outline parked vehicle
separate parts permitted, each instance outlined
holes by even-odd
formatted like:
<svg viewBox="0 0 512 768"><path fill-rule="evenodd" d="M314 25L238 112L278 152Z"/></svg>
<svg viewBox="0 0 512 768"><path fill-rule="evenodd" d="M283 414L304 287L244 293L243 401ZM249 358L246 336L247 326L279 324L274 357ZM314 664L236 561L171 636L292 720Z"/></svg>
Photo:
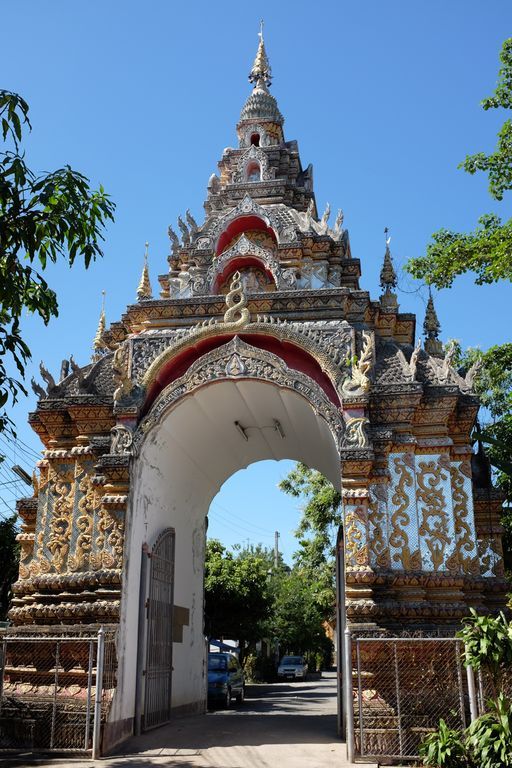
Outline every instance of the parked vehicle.
<svg viewBox="0 0 512 768"><path fill-rule="evenodd" d="M308 672L308 666L303 656L283 656L277 670L278 678L283 679L296 679L305 680Z"/></svg>
<svg viewBox="0 0 512 768"><path fill-rule="evenodd" d="M225 708L229 708L234 698L239 705L243 702L245 694L245 684L243 671L237 658L233 654L227 653L208 653L208 705L218 704Z"/></svg>

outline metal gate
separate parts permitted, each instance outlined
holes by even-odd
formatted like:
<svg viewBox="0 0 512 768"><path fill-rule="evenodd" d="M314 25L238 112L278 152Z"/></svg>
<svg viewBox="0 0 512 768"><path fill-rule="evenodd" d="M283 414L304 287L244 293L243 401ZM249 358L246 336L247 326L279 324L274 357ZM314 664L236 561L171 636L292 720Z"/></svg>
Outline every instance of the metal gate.
<svg viewBox="0 0 512 768"><path fill-rule="evenodd" d="M101 724L107 719L115 687L116 665L116 627L101 627L99 631L92 629L54 626L48 634L38 633L36 627L8 628L0 633L0 753L43 752L93 752L93 759L100 755Z"/></svg>
<svg viewBox="0 0 512 768"><path fill-rule="evenodd" d="M175 544L175 530L168 527L158 538L150 555L149 594L147 604L147 614L148 618L146 656L144 710L144 731L167 723L170 719L171 707L173 621L173 599Z"/></svg>

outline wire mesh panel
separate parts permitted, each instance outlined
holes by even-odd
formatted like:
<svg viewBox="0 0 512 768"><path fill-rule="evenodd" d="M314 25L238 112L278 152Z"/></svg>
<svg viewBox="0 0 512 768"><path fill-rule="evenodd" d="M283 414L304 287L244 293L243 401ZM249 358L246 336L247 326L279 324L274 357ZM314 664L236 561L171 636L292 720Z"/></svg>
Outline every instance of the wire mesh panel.
<svg viewBox="0 0 512 768"><path fill-rule="evenodd" d="M477 683L477 703L479 715L486 713L489 709L490 705L489 703L490 699L496 699L499 692L502 691L510 699L512 699L512 669L499 669L494 675L488 670L481 669L476 673Z"/></svg>
<svg viewBox="0 0 512 768"><path fill-rule="evenodd" d="M173 618L173 593L175 534L173 529L169 528L160 535L151 553L148 607L147 647L146 656L144 710L144 729L147 730L164 724L170 720L171 705Z"/></svg>
<svg viewBox="0 0 512 768"><path fill-rule="evenodd" d="M355 755L360 758L417 758L420 743L428 734L437 729L440 717L444 718L450 728L464 728L469 721L468 698L465 689L466 679L461 660L462 642L454 638L354 638L352 648L354 695L354 739Z"/></svg>
<svg viewBox="0 0 512 768"><path fill-rule="evenodd" d="M88 751L91 747L95 698L101 696L104 720L108 715L108 709L115 684L115 632L111 630L105 633L108 652L106 680L111 689L96 690L97 632L71 631L61 632L57 627L54 635L39 635L7 630L0 635L1 649L0 742L0 752L37 751L47 752L58 751Z"/></svg>

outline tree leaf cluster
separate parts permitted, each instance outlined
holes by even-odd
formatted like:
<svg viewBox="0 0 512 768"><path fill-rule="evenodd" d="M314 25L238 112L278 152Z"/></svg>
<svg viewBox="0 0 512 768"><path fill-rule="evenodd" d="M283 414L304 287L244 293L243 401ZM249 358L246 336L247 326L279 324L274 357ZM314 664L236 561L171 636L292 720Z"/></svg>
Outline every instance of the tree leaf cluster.
<svg viewBox="0 0 512 768"><path fill-rule="evenodd" d="M86 176L67 165L55 171L38 175L28 167L21 146L24 129L31 130L28 105L19 95L6 90L0 90L0 117L4 147L0 154L0 431L11 423L5 409L9 399L14 403L19 392L26 392L22 381L31 352L22 335L20 321L24 310L39 316L46 325L51 318L58 315L58 300L55 292L48 284L42 274L48 264L63 260L72 266L79 258L87 268L93 260L103 255L101 243L106 222L113 220L115 206L101 185L98 190L92 189ZM7 363L9 359L14 362L20 378L8 374Z"/></svg>
<svg viewBox="0 0 512 768"><path fill-rule="evenodd" d="M342 522L341 495L328 480L319 472L299 462L295 467L279 485L280 489L294 497L303 499L302 514L296 533L299 547L294 556L297 564L306 574L315 591L317 603L321 606L325 619L332 614L335 603L335 542L338 529Z"/></svg>
<svg viewBox="0 0 512 768"><path fill-rule="evenodd" d="M496 214L486 214L479 218L478 226L470 233L459 233L443 228L433 234L425 255L411 259L405 267L413 276L439 288L450 287L457 276L469 272L475 273L477 284L492 283L498 280L512 280L512 220L503 221ZM505 193L512 188L512 121L507 119L498 133L498 140L496 150L489 154L481 152L468 156L459 166L469 173L486 172L489 179L489 192L493 199L501 201ZM497 87L492 95L484 99L481 104L484 110L501 108L508 110L512 108L512 37L503 43L500 55L501 65Z"/></svg>

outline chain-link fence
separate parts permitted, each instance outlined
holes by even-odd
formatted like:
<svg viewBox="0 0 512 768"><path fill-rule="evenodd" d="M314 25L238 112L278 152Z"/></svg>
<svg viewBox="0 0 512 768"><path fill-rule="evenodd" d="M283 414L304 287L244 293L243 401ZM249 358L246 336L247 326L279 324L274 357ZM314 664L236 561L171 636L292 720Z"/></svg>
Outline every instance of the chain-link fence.
<svg viewBox="0 0 512 768"><path fill-rule="evenodd" d="M347 740L352 739L351 752L356 759L368 760L384 758L396 760L417 758L419 745L427 735L437 729L441 716L450 728L463 729L471 720L471 708L466 671L461 660L463 645L457 638L429 637L352 637L348 656L352 662L352 700L347 702Z"/></svg>
<svg viewBox="0 0 512 768"><path fill-rule="evenodd" d="M115 630L112 626L99 629L52 627L51 634L32 633L26 628L0 631L1 666L0 689L0 752L38 751L43 752L81 752L93 749L99 753L100 726L107 718L115 686L116 663Z"/></svg>
<svg viewBox="0 0 512 768"><path fill-rule="evenodd" d="M510 699L512 699L512 669L502 669L498 671L495 677L491 675L489 671L480 669L476 674L476 685L478 715L483 714L489 710L489 700L496 698L500 690Z"/></svg>

